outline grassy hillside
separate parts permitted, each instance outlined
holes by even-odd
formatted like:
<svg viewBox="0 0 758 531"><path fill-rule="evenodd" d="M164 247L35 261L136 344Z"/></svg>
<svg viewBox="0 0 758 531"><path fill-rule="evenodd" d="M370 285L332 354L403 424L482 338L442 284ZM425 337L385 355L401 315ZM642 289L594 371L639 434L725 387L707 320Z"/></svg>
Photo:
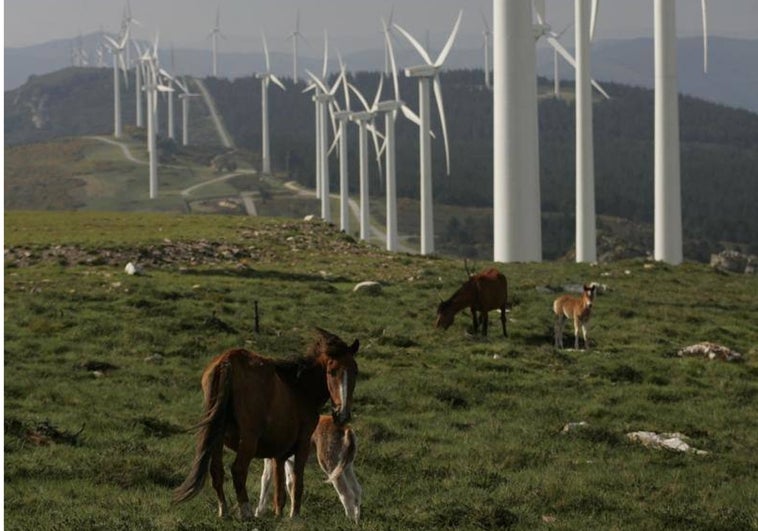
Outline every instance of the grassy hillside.
<svg viewBox="0 0 758 531"><path fill-rule="evenodd" d="M265 218L157 214L5 212L5 529L229 529L240 524L216 519L212 488L182 506L171 505L171 492L189 470L195 438L184 430L200 417L199 375L210 358L228 347L244 346L278 358L303 352L316 325L361 342L354 420L359 445L356 469L364 490L362 529L630 529L758 529L755 419L758 367L758 279L753 276L719 274L700 264L674 267L634 260L591 266L563 263L502 265L510 284L509 338L468 336L469 317L461 315L446 333L432 327L438 295L448 296L465 277L461 261L386 253L338 233L324 224ZM590 351L554 351L550 305L564 285L591 281L608 286L594 307ZM335 494L314 465L308 466L303 514L295 521L267 516L246 529L351 529ZM632 444L624 434L638 430L685 433L706 455L667 453ZM679 348L701 340L720 342L745 354L743 364L674 357ZM378 279L384 288L377 296L355 294L354 283ZM247 486L255 499L261 463L254 462ZM122 271L127 260L144 266L145 275L127 276ZM565 423L587 421L586 428L562 434ZM260 307L260 334L253 331L255 300Z"/></svg>

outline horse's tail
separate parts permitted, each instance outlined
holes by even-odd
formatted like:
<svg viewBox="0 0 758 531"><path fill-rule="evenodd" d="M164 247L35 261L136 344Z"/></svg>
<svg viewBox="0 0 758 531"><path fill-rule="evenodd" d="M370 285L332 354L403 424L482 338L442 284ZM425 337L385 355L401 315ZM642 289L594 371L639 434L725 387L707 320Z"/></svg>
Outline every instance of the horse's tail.
<svg viewBox="0 0 758 531"><path fill-rule="evenodd" d="M337 465L328 477L326 482L331 483L333 482L342 475L346 467L353 462L357 451L356 438L353 430L349 427L345 427L340 452L340 457Z"/></svg>
<svg viewBox="0 0 758 531"><path fill-rule="evenodd" d="M203 386L205 393L204 416L194 429L198 429L195 458L191 470L185 480L174 492L174 501L178 503L190 499L202 490L208 473L211 457L214 449L223 444L228 409L231 396L231 384L230 365L228 359L217 364L203 379Z"/></svg>

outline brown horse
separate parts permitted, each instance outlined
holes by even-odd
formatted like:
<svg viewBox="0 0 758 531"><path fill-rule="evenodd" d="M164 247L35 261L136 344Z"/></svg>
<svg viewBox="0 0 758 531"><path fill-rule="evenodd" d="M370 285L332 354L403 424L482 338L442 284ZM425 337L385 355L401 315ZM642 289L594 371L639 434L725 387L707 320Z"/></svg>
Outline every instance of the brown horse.
<svg viewBox="0 0 758 531"><path fill-rule="evenodd" d="M446 329L453 324L455 314L468 306L472 312L474 333L478 333L479 323L477 317L477 312L481 314L482 331L483 335L487 336L488 320L488 312L499 308L503 334L507 338L506 319L507 293L507 278L495 268L489 268L477 274L470 275L467 281L447 300L440 302L437 310L436 327Z"/></svg>
<svg viewBox="0 0 758 531"><path fill-rule="evenodd" d="M318 423L320 408L331 398L334 419L341 425L350 420L352 396L358 368L354 358L359 348L358 340L349 346L338 337L318 328L316 340L305 356L295 360L275 360L241 349L232 349L218 356L206 367L201 380L204 397L204 415L200 423L195 458L192 468L182 485L176 489L174 499L178 502L190 499L202 489L209 470L218 499L219 517L228 514L223 488L223 450L224 444L237 453L231 468L235 491L243 520L253 517L245 485L251 458L274 458L274 506L276 515L281 515L285 502L284 463L290 455L295 456L293 500L289 516L298 515L302 501L304 468L309 454L311 435Z"/></svg>

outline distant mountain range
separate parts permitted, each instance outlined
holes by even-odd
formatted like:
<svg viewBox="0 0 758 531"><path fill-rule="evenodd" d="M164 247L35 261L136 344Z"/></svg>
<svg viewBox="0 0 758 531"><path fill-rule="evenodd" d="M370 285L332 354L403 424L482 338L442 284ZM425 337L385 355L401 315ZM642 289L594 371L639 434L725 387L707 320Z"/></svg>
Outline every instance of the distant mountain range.
<svg viewBox="0 0 758 531"><path fill-rule="evenodd" d="M731 106L758 112L758 39L737 39L714 37L709 42L709 73L703 74L702 39L693 37L678 39L679 91L684 94ZM601 40L594 44L592 52L592 76L600 82L612 82L649 88L653 88L653 40L648 38L627 40ZM27 47L5 49L5 91L20 87L32 75L40 75L71 66L71 49L78 39L64 39ZM210 75L210 50L176 48L173 52L164 48L161 53L161 63L178 73L202 77ZM219 53L219 65L224 77L232 79L249 76L264 69L264 58L261 52L242 53ZM344 58L351 71L378 71L384 66L384 53L382 49L369 49L345 54ZM452 51L446 64L448 69L480 69L484 66L482 49L460 48ZM289 53L273 52L271 56L272 68L278 75L292 77L292 59ZM539 46L537 58L538 74L553 79L553 50ZM81 37L82 46L87 52L93 67L97 62L95 50L100 38L98 32ZM398 65L408 65L420 62L417 53L412 49L399 45L396 49ZM301 56L299 66L315 71L321 70L322 58ZM569 80L573 78L571 67L561 60L558 73L562 79ZM104 66L110 66L112 58L107 53L103 58ZM338 64L333 59L329 64L332 71L336 70ZM571 52L572 46L568 42L564 44Z"/></svg>

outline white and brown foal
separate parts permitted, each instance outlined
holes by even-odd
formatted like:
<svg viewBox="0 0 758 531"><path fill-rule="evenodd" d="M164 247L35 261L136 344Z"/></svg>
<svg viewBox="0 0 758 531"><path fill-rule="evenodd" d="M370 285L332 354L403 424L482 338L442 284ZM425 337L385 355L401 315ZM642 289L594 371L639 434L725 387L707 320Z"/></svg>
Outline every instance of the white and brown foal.
<svg viewBox="0 0 758 531"><path fill-rule="evenodd" d="M355 434L349 426L338 426L330 415L322 415L316 428L311 437L311 449L315 451L319 465L324 472L328 476L326 481L333 485L345 510L346 516L355 522L359 523L362 489L353 471L353 464L357 450ZM264 513L266 504L270 496L274 469L273 459L265 459L261 480L261 489L258 507L255 512L256 518ZM285 464L287 487L288 492L292 497L292 490L291 479L294 465L291 457Z"/></svg>
<svg viewBox="0 0 758 531"><path fill-rule="evenodd" d="M587 326L590 319L592 306L595 298L597 285L593 282L592 284L583 286L583 291L581 297L576 297L569 295L564 295L557 298L553 304L553 311L555 315L554 337L556 348L563 348L563 329L567 319L573 319L575 339L574 349L579 349L579 330L581 328L585 349L588 349Z"/></svg>

